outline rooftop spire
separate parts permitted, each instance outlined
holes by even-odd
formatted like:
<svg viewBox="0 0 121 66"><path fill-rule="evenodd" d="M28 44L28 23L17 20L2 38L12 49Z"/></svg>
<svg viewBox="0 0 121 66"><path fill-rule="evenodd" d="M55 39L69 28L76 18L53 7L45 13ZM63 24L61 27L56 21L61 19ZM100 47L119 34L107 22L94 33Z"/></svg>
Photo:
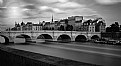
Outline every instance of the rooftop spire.
<svg viewBox="0 0 121 66"><path fill-rule="evenodd" d="M15 20L15 28L17 26L17 22Z"/></svg>
<svg viewBox="0 0 121 66"><path fill-rule="evenodd" d="M52 15L52 24L54 20L53 17L53 13Z"/></svg>

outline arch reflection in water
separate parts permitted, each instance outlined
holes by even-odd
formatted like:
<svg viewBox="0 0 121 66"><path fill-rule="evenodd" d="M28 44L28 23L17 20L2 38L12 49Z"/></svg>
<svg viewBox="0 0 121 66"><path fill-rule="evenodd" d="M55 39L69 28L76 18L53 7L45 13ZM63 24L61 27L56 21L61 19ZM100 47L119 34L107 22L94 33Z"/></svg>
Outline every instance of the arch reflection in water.
<svg viewBox="0 0 121 66"><path fill-rule="evenodd" d="M0 42L5 44L9 44L9 38L3 35L0 35Z"/></svg>
<svg viewBox="0 0 121 66"><path fill-rule="evenodd" d="M53 41L53 38L48 34L42 34L38 36L36 42L36 43L49 42Z"/></svg>
<svg viewBox="0 0 121 66"><path fill-rule="evenodd" d="M92 40L95 39L99 39L99 36L95 35L94 34L91 38Z"/></svg>
<svg viewBox="0 0 121 66"><path fill-rule="evenodd" d="M5 38L0 36L0 43L5 43Z"/></svg>
<svg viewBox="0 0 121 66"><path fill-rule="evenodd" d="M15 37L17 38L14 39L14 43L27 43L31 42L31 37L27 35L22 34Z"/></svg>

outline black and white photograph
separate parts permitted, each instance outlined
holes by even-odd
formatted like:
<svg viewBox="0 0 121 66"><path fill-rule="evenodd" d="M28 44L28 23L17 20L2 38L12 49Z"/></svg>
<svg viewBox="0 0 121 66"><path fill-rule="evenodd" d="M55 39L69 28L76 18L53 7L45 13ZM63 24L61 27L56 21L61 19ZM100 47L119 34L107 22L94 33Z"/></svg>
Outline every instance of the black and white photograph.
<svg viewBox="0 0 121 66"><path fill-rule="evenodd" d="M121 0L0 0L0 66L121 66Z"/></svg>

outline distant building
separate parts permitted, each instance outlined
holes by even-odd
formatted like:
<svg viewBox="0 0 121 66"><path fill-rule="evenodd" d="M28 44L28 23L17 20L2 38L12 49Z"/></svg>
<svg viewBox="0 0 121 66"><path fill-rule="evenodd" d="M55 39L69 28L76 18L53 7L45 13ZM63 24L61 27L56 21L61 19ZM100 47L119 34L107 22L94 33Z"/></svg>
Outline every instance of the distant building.
<svg viewBox="0 0 121 66"><path fill-rule="evenodd" d="M65 26L66 26L67 22L68 24L68 19L63 19L59 21L60 23L60 25Z"/></svg>
<svg viewBox="0 0 121 66"><path fill-rule="evenodd" d="M83 16L83 20L86 21L92 19L90 20L94 20L101 17L97 16L98 15L89 15L87 16Z"/></svg>
<svg viewBox="0 0 121 66"><path fill-rule="evenodd" d="M45 22L44 26L43 27L44 30L59 30L57 29L61 26L59 25L63 25L59 23L61 22L57 21L53 21L55 22Z"/></svg>
<svg viewBox="0 0 121 66"><path fill-rule="evenodd" d="M14 27L10 30L17 31L24 31L37 30L37 31L42 30L43 26L43 25L39 23L40 24L33 24L32 22L28 22L25 24L22 20L22 23L20 25L18 22L18 25L15 21L15 27Z"/></svg>
<svg viewBox="0 0 121 66"><path fill-rule="evenodd" d="M18 25L15 21L15 27L13 29L18 31L21 30L20 24L18 22Z"/></svg>
<svg viewBox="0 0 121 66"><path fill-rule="evenodd" d="M32 22L27 22L26 27L25 26L26 30L30 31L28 30L32 30L32 26L33 26Z"/></svg>
<svg viewBox="0 0 121 66"><path fill-rule="evenodd" d="M83 20L83 16L70 16L72 17L68 17L68 20L72 21L70 20L78 21Z"/></svg>
<svg viewBox="0 0 121 66"><path fill-rule="evenodd" d="M98 20L95 26L95 32L106 32L106 25L105 20L101 19L98 19Z"/></svg>
<svg viewBox="0 0 121 66"><path fill-rule="evenodd" d="M75 30L79 29L77 27L78 25L76 24L81 24L82 19L83 21L83 16L70 16L72 17L68 17L68 24L73 26L73 29Z"/></svg>
<svg viewBox="0 0 121 66"><path fill-rule="evenodd" d="M26 30L26 25L22 20L21 27L21 31Z"/></svg>
<svg viewBox="0 0 121 66"><path fill-rule="evenodd" d="M58 30L58 29L60 26L60 22L58 21L54 21L55 25L54 30Z"/></svg>
<svg viewBox="0 0 121 66"><path fill-rule="evenodd" d="M37 31L43 30L41 29L43 28L42 24L33 24L32 26L32 30Z"/></svg>
<svg viewBox="0 0 121 66"><path fill-rule="evenodd" d="M104 20L101 18L94 15L92 16L72 16L67 18L69 19L63 19L58 21L54 21L53 17L52 15L52 20L49 22L45 22L44 20L41 24L39 21L39 24L33 24L32 22L28 22L25 24L22 20L22 22L20 25L18 22L18 25L15 21L15 26L16 27L12 28L12 30L16 30L20 31L21 29L21 31L28 30L26 31L33 30L38 30L36 31L43 30L66 30L70 31L72 29L73 30L87 32L104 32L107 30L105 29L106 25L105 20Z"/></svg>
<svg viewBox="0 0 121 66"><path fill-rule="evenodd" d="M96 24L92 23L90 24L88 30L89 28L89 32L95 32L95 25Z"/></svg>
<svg viewBox="0 0 121 66"><path fill-rule="evenodd" d="M80 31L80 28L83 24L81 19L80 21L76 21L75 24L75 29L76 31Z"/></svg>
<svg viewBox="0 0 121 66"><path fill-rule="evenodd" d="M86 20L88 21L83 22L83 26L82 24L79 29L81 29L78 31L83 31L88 32L89 31L90 21L91 20Z"/></svg>
<svg viewBox="0 0 121 66"><path fill-rule="evenodd" d="M50 28L50 22L45 22L45 24L43 26L43 30L49 30Z"/></svg>
<svg viewBox="0 0 121 66"><path fill-rule="evenodd" d="M80 26L80 31L84 31L93 32L105 32L106 30L105 31L106 24L104 20L100 18L101 19L96 18L98 19L92 20L91 19L84 22L83 21L83 25Z"/></svg>

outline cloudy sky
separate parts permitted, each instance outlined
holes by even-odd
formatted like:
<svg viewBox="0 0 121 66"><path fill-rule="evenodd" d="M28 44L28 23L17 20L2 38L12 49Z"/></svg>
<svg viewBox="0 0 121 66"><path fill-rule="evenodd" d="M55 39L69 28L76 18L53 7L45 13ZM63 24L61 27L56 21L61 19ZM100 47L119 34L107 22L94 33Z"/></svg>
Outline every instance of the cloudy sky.
<svg viewBox="0 0 121 66"><path fill-rule="evenodd" d="M23 22L31 21L35 23L38 23L40 21L44 21L42 20L49 21L51 20L52 13L54 15L54 19L57 20L58 20L69 17L69 16L82 15L97 15L101 17L106 20L107 25L109 25L113 23L115 21L119 21L120 24L121 20L121 0L0 0L0 24L4 26L5 25L13 26L16 20L16 22L18 22L25 21Z"/></svg>

